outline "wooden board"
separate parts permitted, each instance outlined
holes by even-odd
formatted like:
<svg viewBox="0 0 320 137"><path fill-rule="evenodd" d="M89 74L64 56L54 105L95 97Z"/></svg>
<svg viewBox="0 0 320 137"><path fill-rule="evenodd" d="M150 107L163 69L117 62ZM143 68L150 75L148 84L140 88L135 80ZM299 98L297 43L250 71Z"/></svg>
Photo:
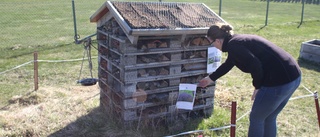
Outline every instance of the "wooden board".
<svg viewBox="0 0 320 137"><path fill-rule="evenodd" d="M315 62L320 63L320 41L318 40L309 40L311 41L304 42L301 44L300 55L299 57L307 60Z"/></svg>

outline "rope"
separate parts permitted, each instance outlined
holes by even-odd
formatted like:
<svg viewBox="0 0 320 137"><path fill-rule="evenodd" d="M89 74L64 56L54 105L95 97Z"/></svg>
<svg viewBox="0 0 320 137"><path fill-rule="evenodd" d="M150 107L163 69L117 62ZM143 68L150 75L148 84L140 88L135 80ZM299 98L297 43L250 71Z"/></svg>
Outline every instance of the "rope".
<svg viewBox="0 0 320 137"><path fill-rule="evenodd" d="M65 62L69 62L80 61L82 60L81 71L80 69L80 74L81 76L81 72L84 60L85 60L85 55L86 51L87 51L88 55L88 58L91 76L92 78L92 58L98 58L96 57L91 57L91 53L88 51L92 49L90 48L91 49L87 50L84 51L84 55L83 58L79 59L60 60L37 60L37 62L55 63ZM7 70L0 72L0 75L8 72L19 68L27 65L35 61L33 60L26 62L22 64ZM311 93L312 94L306 95L295 97L290 98L289 100L294 100L309 97L313 97L314 95L314 93L307 88L303 85L303 86L307 91ZM181 133L175 135L165 136L167 137L171 137L184 135L201 132L204 132L204 130L195 130L193 131L189 131ZM234 125L226 125L221 127L208 129L208 130L213 131L215 131L229 128L232 126L236 126ZM251 112L252 111L247 111L244 115L240 116L236 121L238 121L240 120ZM80 80L80 75L79 78Z"/></svg>
<svg viewBox="0 0 320 137"><path fill-rule="evenodd" d="M164 136L167 137L173 137L178 136L191 134L196 133L203 132L206 130L196 130L192 131L189 131L181 133L174 135ZM215 128L208 129L208 130L213 131L215 131L229 128L232 126L230 125L226 125L226 126Z"/></svg>
<svg viewBox="0 0 320 137"><path fill-rule="evenodd" d="M72 62L84 60L82 58L81 59L77 59L61 60L37 60L37 62L53 63L57 63L68 62ZM0 72L0 75L8 72L19 68L27 65L34 62L34 60L32 60L27 62L26 62L22 64L12 68L4 71L2 72ZM91 57L91 59L93 58L97 58L97 56L93 57Z"/></svg>
<svg viewBox="0 0 320 137"><path fill-rule="evenodd" d="M88 38L87 41L84 42L84 50L85 48L83 55L82 62L79 74L79 79L77 80L80 80L83 67L84 59L85 59L85 55L87 54L88 62L89 62L89 66L91 78L93 78L92 69L92 64L91 49L91 44L92 46L91 42L91 38Z"/></svg>
<svg viewBox="0 0 320 137"><path fill-rule="evenodd" d="M93 78L92 71L93 67L92 66L91 51L91 39L89 39L88 44L88 48L87 52L89 65L91 78Z"/></svg>
<svg viewBox="0 0 320 137"><path fill-rule="evenodd" d="M78 80L80 80L82 70L85 56L86 50L85 52L84 50L83 55L81 66L79 75Z"/></svg>
<svg viewBox="0 0 320 137"><path fill-rule="evenodd" d="M294 100L303 98L307 97L311 97L315 95L313 94L309 94L311 95L307 95L295 97L288 99L290 100Z"/></svg>
<svg viewBox="0 0 320 137"><path fill-rule="evenodd" d="M252 111L247 111L246 113L239 117L236 121L238 121L250 113Z"/></svg>
<svg viewBox="0 0 320 137"><path fill-rule="evenodd" d="M56 63L69 62L82 61L84 59L82 58L78 58L80 59L76 59L64 60L36 60L39 62L53 63ZM95 57L91 57L93 58L97 58L97 56Z"/></svg>
<svg viewBox="0 0 320 137"><path fill-rule="evenodd" d="M312 92L307 88L303 85L303 86L306 90L312 94L314 93Z"/></svg>
<svg viewBox="0 0 320 137"><path fill-rule="evenodd" d="M10 69L4 71L0 73L0 75L5 73L9 71L11 71L18 68L22 67L31 63L34 62L33 60L22 64Z"/></svg>

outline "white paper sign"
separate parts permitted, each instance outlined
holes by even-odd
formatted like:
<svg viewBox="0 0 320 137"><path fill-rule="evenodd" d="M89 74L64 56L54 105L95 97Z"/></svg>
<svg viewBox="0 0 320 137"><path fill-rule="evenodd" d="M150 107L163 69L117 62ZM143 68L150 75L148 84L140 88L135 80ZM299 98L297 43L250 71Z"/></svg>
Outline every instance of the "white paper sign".
<svg viewBox="0 0 320 137"><path fill-rule="evenodd" d="M216 71L216 70L221 64L221 58L222 52L218 49L214 47L209 47L208 50L207 66L207 73L211 73L215 71Z"/></svg>
<svg viewBox="0 0 320 137"><path fill-rule="evenodd" d="M196 92L197 85L195 84L185 84L181 83L179 86L179 93L176 105L177 109L181 109L192 110L193 108Z"/></svg>

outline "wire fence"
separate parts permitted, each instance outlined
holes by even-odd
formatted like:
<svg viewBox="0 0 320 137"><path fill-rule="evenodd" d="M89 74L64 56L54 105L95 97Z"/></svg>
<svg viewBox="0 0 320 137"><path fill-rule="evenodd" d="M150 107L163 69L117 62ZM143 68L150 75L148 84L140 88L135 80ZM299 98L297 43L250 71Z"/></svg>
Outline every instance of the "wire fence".
<svg viewBox="0 0 320 137"><path fill-rule="evenodd" d="M26 1L22 0L3 0L0 4L0 21L1 27L0 32L2 36L0 41L0 45L4 45L12 49L18 49L22 47L29 46L34 47L38 45L50 45L70 43L74 42L75 37L78 39L82 39L95 33L95 23L90 23L89 18L106 0L85 1L85 0L45 0L47 1L33 0ZM219 11L219 0L204 0L203 2L210 7L215 7L214 11L218 13ZM270 0L274 2L293 2L300 4L304 0ZM319 0L305 0L306 3L319 5ZM176 0L176 2L196 2L189 0ZM222 4L222 12L230 6ZM143 0L146 1L159 1L166 2L165 0ZM75 24L76 22L77 35L75 35ZM73 9L75 14L75 21L73 18ZM74 10L72 3L74 1Z"/></svg>
<svg viewBox="0 0 320 137"><path fill-rule="evenodd" d="M271 0L269 1L276 2L280 2L295 3L300 3L304 2L308 4L320 4L320 0ZM266 0L259 0L262 1L268 1Z"/></svg>

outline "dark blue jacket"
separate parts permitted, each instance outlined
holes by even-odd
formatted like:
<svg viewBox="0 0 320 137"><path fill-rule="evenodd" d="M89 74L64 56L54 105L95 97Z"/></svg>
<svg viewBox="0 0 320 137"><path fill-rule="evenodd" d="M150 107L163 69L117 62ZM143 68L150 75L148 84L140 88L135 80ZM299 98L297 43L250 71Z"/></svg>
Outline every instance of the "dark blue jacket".
<svg viewBox="0 0 320 137"><path fill-rule="evenodd" d="M216 71L208 76L214 81L216 80L228 72L235 66L245 73L250 73L253 79L252 83L256 90L263 86L270 87L282 85L290 82L294 80L300 76L301 72L299 66L294 58L288 53L282 49L266 39L259 36L247 34L236 34L228 38L225 38L223 44L222 48L222 52L227 52L228 56L226 60Z"/></svg>

